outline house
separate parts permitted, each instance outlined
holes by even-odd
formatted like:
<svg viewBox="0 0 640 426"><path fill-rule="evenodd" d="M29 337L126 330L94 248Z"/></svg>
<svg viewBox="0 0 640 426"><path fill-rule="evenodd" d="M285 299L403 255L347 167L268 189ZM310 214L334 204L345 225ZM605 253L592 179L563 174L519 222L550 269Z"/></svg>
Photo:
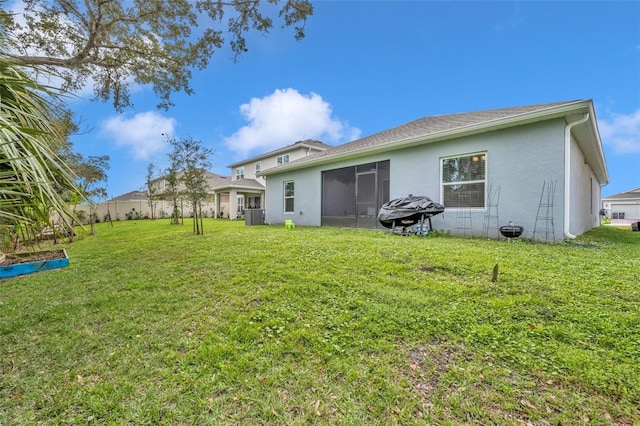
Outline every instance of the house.
<svg viewBox="0 0 640 426"><path fill-rule="evenodd" d="M605 211L607 217L611 219L613 224L625 224L640 221L640 187L602 199L602 207Z"/></svg>
<svg viewBox="0 0 640 426"><path fill-rule="evenodd" d="M202 203L203 216L208 217L221 217L220 213L229 203L228 196L220 193L216 193L215 188L224 186L230 184L231 178L207 171L204 171L204 177L209 191L210 197ZM164 176L153 181L155 192L155 199L162 203L158 211L160 212L159 217L169 216L173 210L172 201L166 197L169 183L166 176ZM188 203L181 201L181 205L179 209L182 211L184 216L191 216L193 212L192 206ZM177 189L180 191L185 190L184 183L180 182ZM177 176L180 179L182 171Z"/></svg>
<svg viewBox="0 0 640 426"><path fill-rule="evenodd" d="M83 224L87 224L90 220L89 214L90 210L95 212L95 220L98 222L102 221L124 219L129 217L134 218L150 216L148 204L148 198L145 191L135 190L124 194L114 197L107 201L95 204L91 207L88 203L71 206L76 213Z"/></svg>
<svg viewBox="0 0 640 426"><path fill-rule="evenodd" d="M524 227L523 237L552 241L575 237L598 225L602 185L608 184L609 179L592 100L572 101L427 117L295 160L275 168L262 168L259 176L266 178L265 222L282 223L289 218L299 225L380 228L376 216L382 204L389 200L410 195L426 195L445 206L445 212L432 218L434 228L449 230L454 234L498 236L498 228L511 222Z"/></svg>
<svg viewBox="0 0 640 426"><path fill-rule="evenodd" d="M165 175L152 181L155 191L153 204L149 203L149 197L147 191L135 190L115 197L96 205L96 215L99 220L106 220L110 217L115 220L146 218L154 217L158 218L169 217L173 209L171 201L166 196L168 182ZM218 211L217 206L228 206L229 202L223 194L218 195L212 190L210 199L205 201L202 206L204 217L216 217ZM205 170L205 178L209 188L223 187L231 181L230 177L216 174ZM179 209L185 217L191 217L193 208L189 203L182 201ZM80 205L76 208L88 210L88 206ZM154 210L152 216L151 209L152 205ZM178 189L183 189L182 183Z"/></svg>
<svg viewBox="0 0 640 426"><path fill-rule="evenodd" d="M229 202L227 212L233 212L237 218L244 217L244 208L264 209L265 187L265 179L259 175L260 171L266 169L288 164L289 162L304 158L331 148L331 146L315 140L307 139L286 146L227 166L231 169L232 181L222 186L218 186L213 188L216 193L227 198Z"/></svg>
<svg viewBox="0 0 640 426"><path fill-rule="evenodd" d="M210 217L234 219L243 217L245 208L258 209L263 208L265 195L264 178L256 175L262 167L273 168L331 148L331 146L315 140L303 140L252 158L230 165L232 176L224 176L205 171L205 176L211 197L202 204L204 217ZM97 205L97 214L100 219L109 215L115 220L129 218L152 217L148 195L146 191L133 191ZM154 217L168 217L173 209L171 200L167 198L168 183L167 177L163 176L153 181L154 191ZM192 207L187 201L182 201L179 209L186 218L192 215ZM177 190L181 190L185 187L181 182Z"/></svg>

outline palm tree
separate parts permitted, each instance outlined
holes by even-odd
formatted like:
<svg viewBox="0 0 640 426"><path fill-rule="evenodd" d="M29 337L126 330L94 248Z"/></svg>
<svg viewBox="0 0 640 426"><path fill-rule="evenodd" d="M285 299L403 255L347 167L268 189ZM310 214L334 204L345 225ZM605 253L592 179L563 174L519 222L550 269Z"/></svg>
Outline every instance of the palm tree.
<svg viewBox="0 0 640 426"><path fill-rule="evenodd" d="M56 124L64 111L60 98L53 89L42 86L22 68L16 65L11 56L5 53L2 48L3 34L0 33L0 230L6 238L8 231L14 232L18 229L31 234L41 226L50 225L52 213L58 215L66 227L70 226L71 211L61 195L62 191L78 192L71 173L56 153L66 139Z"/></svg>

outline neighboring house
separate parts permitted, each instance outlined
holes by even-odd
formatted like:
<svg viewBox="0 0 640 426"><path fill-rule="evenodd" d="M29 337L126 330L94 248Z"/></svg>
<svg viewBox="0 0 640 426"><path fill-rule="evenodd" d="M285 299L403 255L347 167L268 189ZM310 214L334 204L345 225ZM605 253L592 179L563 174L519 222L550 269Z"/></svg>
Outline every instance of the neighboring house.
<svg viewBox="0 0 640 426"><path fill-rule="evenodd" d="M147 193L144 191L135 190L128 193L123 194L119 196L113 197L110 201L134 202L145 201L147 200Z"/></svg>
<svg viewBox="0 0 640 426"><path fill-rule="evenodd" d="M229 200L227 194L216 192L215 188L219 187L223 187L231 182L231 178L227 176L222 176L205 170L204 174L209 190L210 195L209 199L203 202L203 213L205 217L223 217L221 213L228 212L224 217L230 217L228 216L229 208ZM168 188L167 176L163 176L152 181L155 191L155 197L161 204L160 208L156 207L160 217L169 216L174 208L171 204L171 200L167 198L166 192ZM179 208L185 217L192 216L192 206L184 200ZM183 184L179 182L178 189L180 191L185 189ZM181 177L179 172L178 177Z"/></svg>
<svg viewBox="0 0 640 426"><path fill-rule="evenodd" d="M118 220L148 218L152 216L147 191L138 190L117 196L107 201L97 204L96 214L99 220L106 220L110 216L112 220ZM223 186L230 182L232 178L205 171L205 178L211 191L211 197L203 203L202 208L204 217L217 217L221 207L226 207L228 212L229 200L224 194L216 194L212 188ZM169 217L173 210L172 201L166 198L167 183L166 176L154 179L152 183L155 189L154 210L153 216L157 218ZM186 218L192 216L192 206L184 199L178 208ZM77 209L88 210L88 206L78 205ZM178 189L183 189L181 184Z"/></svg>
<svg viewBox="0 0 640 426"><path fill-rule="evenodd" d="M148 206L146 191L141 191L136 190L117 196L107 201L95 204L96 221L105 221L111 218L112 220L125 219L129 214L131 218L145 217L145 215L150 215L150 210ZM74 207L77 212L81 212L82 222L86 224L90 219L88 215L91 207L87 204L81 204Z"/></svg>
<svg viewBox="0 0 640 426"><path fill-rule="evenodd" d="M265 178L257 175L262 170L272 168L288 164L288 163L328 149L332 147L319 141L309 140L299 141L279 149L232 164L228 166L231 170L232 181L222 186L213 187L216 193L223 194L228 198L229 202L228 212L233 212L237 218L244 216L244 210L248 208L259 209L264 208L265 188Z"/></svg>
<svg viewBox="0 0 640 426"><path fill-rule="evenodd" d="M280 223L291 218L296 224L314 226L324 225L361 228L380 228L376 216L382 204L388 200L409 195L426 195L445 206L445 213L432 218L434 228L449 230L456 235L469 232L475 235L498 236L498 227L510 223L524 226L524 237L554 241L582 234L599 223L601 188L609 179L592 100L581 100L438 116L424 118L273 168L262 167L259 175L266 178L266 201L265 222Z"/></svg>
<svg viewBox="0 0 640 426"><path fill-rule="evenodd" d="M205 170L205 175L211 196L209 200L203 203L203 214L207 217L235 219L244 217L244 209L264 209L265 189L265 178L256 176L262 167L273 168L331 148L331 146L315 140L304 140L264 154L230 165L232 176L222 176ZM109 213L114 220L119 219L145 217L151 217L151 209L146 191L133 191L99 204L97 212L99 218L106 217ZM165 175L154 180L155 198L154 204L155 212L154 217L168 217L173 209L171 202L166 196L168 182ZM179 209L186 218L192 215L192 208L188 202L182 200ZM185 189L181 183L178 190Z"/></svg>
<svg viewBox="0 0 640 426"><path fill-rule="evenodd" d="M640 187L602 199L602 208L606 211L606 216L610 218L613 224L622 224L640 221Z"/></svg>

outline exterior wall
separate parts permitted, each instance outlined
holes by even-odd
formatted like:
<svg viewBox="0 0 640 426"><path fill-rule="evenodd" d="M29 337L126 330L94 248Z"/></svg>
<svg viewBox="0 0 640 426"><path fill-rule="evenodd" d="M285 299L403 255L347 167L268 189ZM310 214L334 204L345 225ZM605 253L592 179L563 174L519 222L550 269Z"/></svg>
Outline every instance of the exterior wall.
<svg viewBox="0 0 640 426"><path fill-rule="evenodd" d="M548 181L557 182L552 215L556 240L563 239L564 120L559 119L477 135L338 162L329 165L310 167L306 169L267 176L266 222L271 223L283 223L286 218L302 225L320 226L321 220L321 171L385 160L390 160L390 199L410 195L425 195L437 202L442 201L441 176L441 158L478 152L486 152L486 190L500 186L500 203L498 207L499 226L506 225L510 221L525 228L523 237L532 238L538 212L543 184ZM295 183L295 218L283 214L283 183L292 179ZM432 218L434 228L456 231L457 209L446 209L445 213ZM473 235L481 236L486 209L471 210L471 223ZM490 236L498 236L497 227L493 221Z"/></svg>
<svg viewBox="0 0 640 426"><path fill-rule="evenodd" d="M216 217L221 218L230 218L229 213L231 211L230 206L229 193L220 193L216 195L217 199L219 203L216 207L216 211L217 213Z"/></svg>
<svg viewBox="0 0 640 426"><path fill-rule="evenodd" d="M265 211L265 222L268 224L281 224L288 219L293 220L294 223L305 226L320 226L321 222L321 174L319 168L316 167L308 169L295 171L267 177L266 184ZM294 213L284 213L284 181L294 181Z"/></svg>
<svg viewBox="0 0 640 426"><path fill-rule="evenodd" d="M558 120L514 128L428 145L399 152L391 162L391 199L411 194L425 195L442 204L441 167L440 159L444 157L482 152L487 154L485 191L499 189L499 206L491 211L492 215L498 214L490 222L489 236L499 236L498 227L512 222L524 227L523 237L532 238L544 183L550 181L557 183L552 212L547 213L553 218L555 240L562 239L563 209L563 185L564 156L563 151L564 121ZM466 212L445 206L445 213L432 218L434 228L449 230L454 234L463 232L457 226L458 216L465 213L471 215L471 234L481 236L487 209L470 209ZM538 222L538 233L542 223Z"/></svg>
<svg viewBox="0 0 640 426"><path fill-rule="evenodd" d="M590 166L586 163L584 154L572 137L570 148L571 163L570 176L570 226L569 233L576 235L580 235L592 228L600 224L599 209L601 194L601 186Z"/></svg>

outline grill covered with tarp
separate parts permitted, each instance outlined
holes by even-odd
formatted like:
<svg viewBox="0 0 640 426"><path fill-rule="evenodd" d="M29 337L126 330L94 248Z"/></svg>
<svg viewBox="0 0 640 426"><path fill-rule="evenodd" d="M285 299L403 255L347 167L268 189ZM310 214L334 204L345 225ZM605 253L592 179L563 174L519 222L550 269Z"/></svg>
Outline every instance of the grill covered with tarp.
<svg viewBox="0 0 640 426"><path fill-rule="evenodd" d="M444 212L444 206L433 201L428 196L416 196L411 195L391 200L382 206L378 215L379 222L386 228L405 227L411 226L418 223L422 223L425 219L429 219L429 229L431 229L431 217Z"/></svg>

